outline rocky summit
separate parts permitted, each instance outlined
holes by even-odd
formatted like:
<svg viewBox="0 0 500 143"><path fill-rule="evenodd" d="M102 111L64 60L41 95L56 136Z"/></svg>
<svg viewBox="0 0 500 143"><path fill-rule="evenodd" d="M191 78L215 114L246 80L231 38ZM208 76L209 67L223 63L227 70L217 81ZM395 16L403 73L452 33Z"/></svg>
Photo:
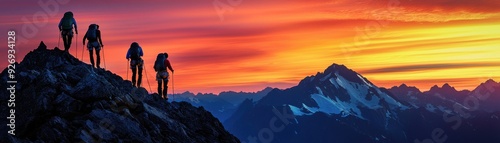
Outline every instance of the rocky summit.
<svg viewBox="0 0 500 143"><path fill-rule="evenodd" d="M130 81L124 80L119 76L103 69L97 69L80 61L68 53L56 48L49 51L42 41L37 49L27 54L21 63L16 63L15 78L17 82L15 86L15 108L3 108L11 97L6 85L8 78L8 72L6 68L1 74L1 81L0 100L2 120L0 120L1 128L0 142L177 142L209 142L213 143L220 142L240 142L237 138L226 131L221 123L203 108L197 108L186 102L176 102L170 103L160 98L159 94L150 94L143 88L134 88ZM15 109L15 135L7 134L11 127L5 126L11 121L4 119L10 115L10 109Z"/></svg>

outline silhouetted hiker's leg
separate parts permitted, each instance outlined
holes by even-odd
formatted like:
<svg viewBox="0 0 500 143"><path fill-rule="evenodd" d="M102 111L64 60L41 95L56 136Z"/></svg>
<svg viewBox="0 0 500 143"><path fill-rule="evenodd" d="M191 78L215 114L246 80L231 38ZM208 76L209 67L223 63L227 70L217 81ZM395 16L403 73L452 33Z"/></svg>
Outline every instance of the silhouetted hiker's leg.
<svg viewBox="0 0 500 143"><path fill-rule="evenodd" d="M162 92L162 82L164 81L160 80L156 80L158 81L158 94L163 97L161 98L163 98L165 97L161 95L163 95Z"/></svg>
<svg viewBox="0 0 500 143"><path fill-rule="evenodd" d="M97 68L100 68L100 49L96 49L96 60Z"/></svg>
<svg viewBox="0 0 500 143"><path fill-rule="evenodd" d="M142 73L143 69L140 65L138 68L138 74L137 87L140 87L142 79Z"/></svg>
<svg viewBox="0 0 500 143"><path fill-rule="evenodd" d="M71 47L73 35L72 34L68 34L68 42L67 40L68 44L68 51L70 47ZM71 31L70 30L70 32L71 32Z"/></svg>
<svg viewBox="0 0 500 143"><path fill-rule="evenodd" d="M136 81L137 67L133 67L132 70L132 80L133 86L136 86Z"/></svg>
<svg viewBox="0 0 500 143"><path fill-rule="evenodd" d="M66 34L66 31L63 31L61 34L63 40L64 50L67 51L68 51L68 38Z"/></svg>
<svg viewBox="0 0 500 143"><path fill-rule="evenodd" d="M163 94L167 99L168 87L168 78L163 80L164 82L163 88L164 90L163 89Z"/></svg>
<svg viewBox="0 0 500 143"><path fill-rule="evenodd" d="M95 67L95 64L93 56L93 51L91 48L89 51L90 59L90 61L93 67Z"/></svg>

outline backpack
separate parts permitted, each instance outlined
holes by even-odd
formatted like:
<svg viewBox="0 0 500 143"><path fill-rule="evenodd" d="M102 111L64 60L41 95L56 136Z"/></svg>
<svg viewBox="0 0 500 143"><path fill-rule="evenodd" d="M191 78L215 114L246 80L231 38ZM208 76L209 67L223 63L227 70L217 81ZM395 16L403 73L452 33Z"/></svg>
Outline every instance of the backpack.
<svg viewBox="0 0 500 143"><path fill-rule="evenodd" d="M97 25L95 24L91 24L89 27L88 32L87 30L86 36L89 41L96 41L97 39Z"/></svg>
<svg viewBox="0 0 500 143"><path fill-rule="evenodd" d="M61 23L62 29L66 30L74 28L72 27L73 23L73 13L71 12L66 12L63 17L61 21L63 22Z"/></svg>
<svg viewBox="0 0 500 143"><path fill-rule="evenodd" d="M166 69L165 62L167 55L167 53L162 53L158 54L158 55L155 62L154 67L155 71L165 71Z"/></svg>
<svg viewBox="0 0 500 143"><path fill-rule="evenodd" d="M129 50L130 51L129 55L130 53L130 58L133 60L139 60L140 58L140 51L139 53L140 48L139 50L140 46L136 43L135 42L133 43L132 44Z"/></svg>

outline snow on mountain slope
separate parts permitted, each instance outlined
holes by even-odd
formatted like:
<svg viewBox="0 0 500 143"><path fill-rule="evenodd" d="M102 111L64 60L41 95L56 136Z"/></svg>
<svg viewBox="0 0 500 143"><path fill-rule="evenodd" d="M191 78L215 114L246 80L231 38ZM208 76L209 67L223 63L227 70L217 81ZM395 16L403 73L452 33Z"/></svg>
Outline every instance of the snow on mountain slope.
<svg viewBox="0 0 500 143"><path fill-rule="evenodd" d="M353 103L363 105L368 108L371 109L377 109L383 107L379 105L380 98L376 96L371 96L371 99L368 100L367 97L373 94L369 89L371 85L370 86L366 84L361 83L356 83L349 81L337 73L335 73L337 83L343 88L348 91L349 95L352 97L350 102Z"/></svg>
<svg viewBox="0 0 500 143"><path fill-rule="evenodd" d="M363 114L362 110L375 110L379 109L383 110L394 110L392 109L403 110L409 108L387 94L360 75L350 70L346 72L344 66L335 65L329 68L338 68L338 69L331 70L326 69L324 73L319 73L308 80L310 82L316 82L314 87L315 91L308 95L315 104L307 103L301 103L293 105L288 105L295 116L307 116L319 112L325 113L331 115L339 115L343 117L350 115L366 120ZM386 114L387 111L383 112Z"/></svg>

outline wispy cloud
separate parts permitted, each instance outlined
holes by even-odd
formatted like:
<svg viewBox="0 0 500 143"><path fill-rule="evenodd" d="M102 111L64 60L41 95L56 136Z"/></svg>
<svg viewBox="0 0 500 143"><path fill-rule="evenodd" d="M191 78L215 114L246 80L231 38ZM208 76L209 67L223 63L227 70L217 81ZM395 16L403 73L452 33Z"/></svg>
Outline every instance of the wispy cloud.
<svg viewBox="0 0 500 143"><path fill-rule="evenodd" d="M499 63L494 62L496 63L451 63L431 64L424 64L408 65L404 65L385 67L367 70L363 70L359 72L368 74L379 73L388 73L407 72L411 72L418 71L422 72L429 71L441 70L446 69L446 70L453 69L468 68L489 67L500 67Z"/></svg>

